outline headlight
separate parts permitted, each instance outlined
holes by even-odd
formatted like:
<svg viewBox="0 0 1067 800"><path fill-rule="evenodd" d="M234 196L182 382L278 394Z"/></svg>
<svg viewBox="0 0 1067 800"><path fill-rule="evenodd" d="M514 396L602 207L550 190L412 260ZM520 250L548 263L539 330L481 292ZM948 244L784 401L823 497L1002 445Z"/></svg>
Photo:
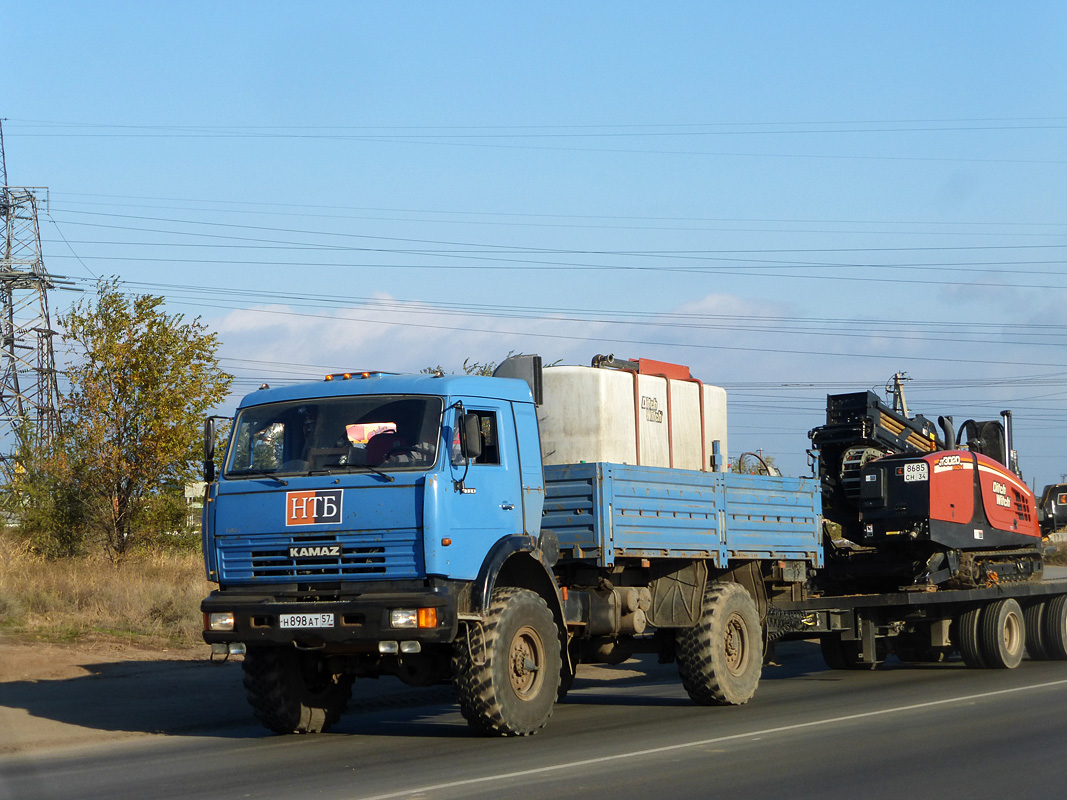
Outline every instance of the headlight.
<svg viewBox="0 0 1067 800"><path fill-rule="evenodd" d="M414 609L393 609L390 615L390 627L395 628L418 628L418 612Z"/></svg>
<svg viewBox="0 0 1067 800"><path fill-rule="evenodd" d="M437 616L437 609L433 607L414 609L393 609L390 614L390 628L436 628L438 623Z"/></svg>
<svg viewBox="0 0 1067 800"><path fill-rule="evenodd" d="M233 612L212 612L206 615L205 624L206 629L210 631L233 631L235 627L235 617Z"/></svg>

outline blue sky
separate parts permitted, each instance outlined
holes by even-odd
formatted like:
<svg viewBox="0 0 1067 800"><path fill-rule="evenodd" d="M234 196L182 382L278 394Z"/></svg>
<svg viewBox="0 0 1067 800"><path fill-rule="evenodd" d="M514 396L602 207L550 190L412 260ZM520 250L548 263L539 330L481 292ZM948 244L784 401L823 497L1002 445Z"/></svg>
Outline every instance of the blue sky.
<svg viewBox="0 0 1067 800"><path fill-rule="evenodd" d="M896 370L909 374L909 405L929 417L988 418L1013 407L1023 474L1039 486L1067 472L1067 266L1067 7L1059 3L667 3L312 3L73 3L4 4L0 35L20 66L0 88L9 183L49 187L42 232L46 267L87 287L98 276L119 276L131 290L165 295L170 310L204 318L222 336L224 364L239 377L239 391L343 368L407 370L500 359L510 351L539 352L550 362L585 363L597 352L678 362L730 391L730 454L762 448L793 474L806 472L807 431L822 421L825 393L881 388ZM78 296L56 292L50 302L58 312Z"/></svg>

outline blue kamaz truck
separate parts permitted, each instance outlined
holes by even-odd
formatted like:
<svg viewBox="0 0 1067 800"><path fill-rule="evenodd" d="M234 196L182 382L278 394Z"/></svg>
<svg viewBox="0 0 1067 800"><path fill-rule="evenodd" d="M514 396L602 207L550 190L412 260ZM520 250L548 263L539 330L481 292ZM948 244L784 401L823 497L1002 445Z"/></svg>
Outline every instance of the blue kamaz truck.
<svg viewBox="0 0 1067 800"><path fill-rule="evenodd" d="M207 574L219 586L203 603L205 639L217 654L243 654L244 684L257 718L271 730L284 733L325 731L342 714L356 679L392 674L415 686L452 681L464 716L477 732L524 736L542 728L582 662L620 663L636 652L657 652L663 660L676 660L685 689L697 704L741 704L756 692L768 636L768 610L776 597L800 600L802 585L821 563L819 498L816 479L726 473L725 392L692 379L687 368L645 359L621 362L608 355L589 367L542 367L538 357L511 357L490 377L367 372L332 375L321 382L254 391L240 402L218 476L214 474L214 425L207 425L205 469L208 486L203 532Z"/></svg>

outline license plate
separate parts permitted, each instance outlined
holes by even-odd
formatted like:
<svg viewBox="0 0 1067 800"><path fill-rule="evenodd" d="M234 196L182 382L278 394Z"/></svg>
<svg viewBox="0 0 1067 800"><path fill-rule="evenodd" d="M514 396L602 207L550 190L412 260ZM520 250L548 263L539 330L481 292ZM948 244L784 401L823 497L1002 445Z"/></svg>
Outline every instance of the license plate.
<svg viewBox="0 0 1067 800"><path fill-rule="evenodd" d="M904 482L928 481L928 465L924 460L923 462L909 463L904 466Z"/></svg>
<svg viewBox="0 0 1067 800"><path fill-rule="evenodd" d="M282 614L279 618L279 622L280 628L286 629L303 628L330 628L334 627L334 613L318 613L316 614Z"/></svg>

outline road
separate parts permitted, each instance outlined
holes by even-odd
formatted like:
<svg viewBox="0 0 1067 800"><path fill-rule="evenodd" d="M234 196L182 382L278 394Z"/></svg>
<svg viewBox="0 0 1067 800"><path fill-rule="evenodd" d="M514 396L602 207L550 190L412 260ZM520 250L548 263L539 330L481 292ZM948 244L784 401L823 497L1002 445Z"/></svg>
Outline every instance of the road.
<svg viewBox="0 0 1067 800"><path fill-rule="evenodd" d="M626 680L581 679L541 734L525 739L482 739L471 736L453 704L440 702L419 707L357 712L345 718L333 734L282 738L228 717L211 727L212 709L203 709L204 727L170 734L0 757L0 799L15 800L158 798L334 798L341 800L380 798L584 798L600 796L656 798L775 797L864 800L974 796L1024 798L1062 797L1061 758L1067 747L1067 662L1025 662L1014 671L969 670L957 663L924 667L889 666L872 672L830 672L809 643L791 643L779 649L780 666L767 667L755 700L741 708L699 708L691 705L668 667L652 665L642 677Z"/></svg>

